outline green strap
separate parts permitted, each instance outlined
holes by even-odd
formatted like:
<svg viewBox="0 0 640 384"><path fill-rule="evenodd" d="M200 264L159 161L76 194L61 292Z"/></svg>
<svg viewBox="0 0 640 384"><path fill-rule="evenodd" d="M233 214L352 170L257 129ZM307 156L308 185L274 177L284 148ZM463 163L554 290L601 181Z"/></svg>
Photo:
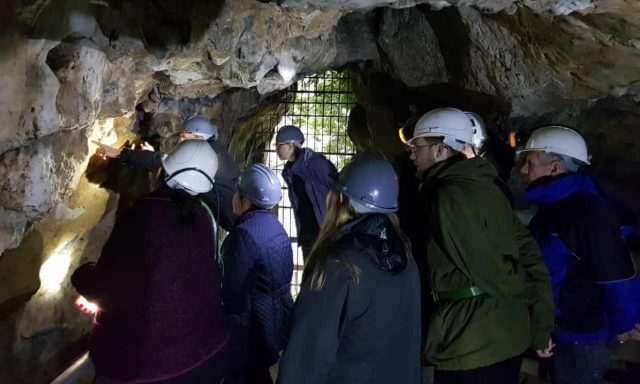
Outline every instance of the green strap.
<svg viewBox="0 0 640 384"><path fill-rule="evenodd" d="M469 287L455 290L445 291L432 291L432 297L435 302L442 301L455 301L474 297L482 295L485 293L480 287L476 286Z"/></svg>
<svg viewBox="0 0 640 384"><path fill-rule="evenodd" d="M217 223L211 210L204 202L200 201L201 204L205 209L208 213L211 219L214 236L215 245L216 249L216 261L222 276L224 273L224 266L222 257L219 245L218 230Z"/></svg>

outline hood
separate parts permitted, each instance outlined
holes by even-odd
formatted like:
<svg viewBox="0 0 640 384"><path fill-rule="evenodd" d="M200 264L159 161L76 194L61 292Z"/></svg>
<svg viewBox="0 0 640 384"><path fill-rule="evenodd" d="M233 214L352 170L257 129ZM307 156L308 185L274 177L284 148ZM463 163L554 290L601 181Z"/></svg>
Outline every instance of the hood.
<svg viewBox="0 0 640 384"><path fill-rule="evenodd" d="M599 195L594 182L590 176L580 173L569 173L557 176L541 178L531 185L523 195L524 199L532 203L539 204L546 204L561 200L577 193L586 193L594 195Z"/></svg>
<svg viewBox="0 0 640 384"><path fill-rule="evenodd" d="M426 171L422 181L428 182L439 181L437 182L453 180L458 181L463 181L489 185L493 183L497 173L495 167L488 161L479 157L476 157L468 160L461 155L455 156L436 164Z"/></svg>
<svg viewBox="0 0 640 384"><path fill-rule="evenodd" d="M354 247L356 251L365 253L372 262L381 270L391 273L396 273L405 269L408 262L408 256L403 246L403 242L390 220L386 215L380 214L367 214L358 217L343 226L333 237L340 243L348 244Z"/></svg>
<svg viewBox="0 0 640 384"><path fill-rule="evenodd" d="M285 165L286 167L287 165L295 171L297 169L306 165L306 164L312 157L317 156L316 152L309 148L303 147L298 150L296 157L293 161L287 161Z"/></svg>

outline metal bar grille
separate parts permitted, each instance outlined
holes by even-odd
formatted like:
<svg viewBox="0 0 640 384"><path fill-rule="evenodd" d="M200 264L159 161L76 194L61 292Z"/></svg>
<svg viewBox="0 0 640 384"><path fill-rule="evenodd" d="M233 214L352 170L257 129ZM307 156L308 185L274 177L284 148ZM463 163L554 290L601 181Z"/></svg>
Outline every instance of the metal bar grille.
<svg viewBox="0 0 640 384"><path fill-rule="evenodd" d="M347 129L349 114L355 103L355 98L351 90L349 74L330 71L325 73L306 77L287 90L282 102L287 108L287 113L282 117L272 114L265 122L259 138L255 142L269 143L267 147L262 149L262 157L266 164L280 175L284 167L284 162L278 159L275 149L275 131L282 125L294 125L299 126L305 136L304 146L324 154L340 170L355 152L353 145L347 134ZM283 187L283 198L278 207L278 215L292 241L294 260L294 272L292 282L292 291L296 296L302 278L303 262L301 250L298 246L295 219L284 180L280 177Z"/></svg>

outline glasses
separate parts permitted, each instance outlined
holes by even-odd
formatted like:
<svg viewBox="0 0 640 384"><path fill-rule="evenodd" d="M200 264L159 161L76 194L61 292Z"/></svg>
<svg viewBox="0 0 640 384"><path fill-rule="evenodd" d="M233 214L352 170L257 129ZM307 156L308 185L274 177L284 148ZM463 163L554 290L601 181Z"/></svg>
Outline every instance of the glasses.
<svg viewBox="0 0 640 384"><path fill-rule="evenodd" d="M418 145L412 145L408 146L409 150L413 153L417 152L420 149L425 147L429 147L440 144L440 142L435 142L433 143L429 143Z"/></svg>

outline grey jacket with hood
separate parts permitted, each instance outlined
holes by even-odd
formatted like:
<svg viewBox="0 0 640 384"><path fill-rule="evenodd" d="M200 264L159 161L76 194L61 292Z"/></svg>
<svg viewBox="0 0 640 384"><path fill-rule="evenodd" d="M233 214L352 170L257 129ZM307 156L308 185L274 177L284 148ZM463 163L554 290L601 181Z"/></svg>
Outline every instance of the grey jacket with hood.
<svg viewBox="0 0 640 384"><path fill-rule="evenodd" d="M344 226L331 240L332 254L326 267L326 278L324 286L319 290L310 290L308 280L304 282L294 308L292 332L279 366L278 384L333 383L367 384L386 383L420 384L420 284L416 265L411 255L404 252L401 240L386 215L370 214L358 217ZM355 282L341 260L349 260L360 272L359 283Z"/></svg>

